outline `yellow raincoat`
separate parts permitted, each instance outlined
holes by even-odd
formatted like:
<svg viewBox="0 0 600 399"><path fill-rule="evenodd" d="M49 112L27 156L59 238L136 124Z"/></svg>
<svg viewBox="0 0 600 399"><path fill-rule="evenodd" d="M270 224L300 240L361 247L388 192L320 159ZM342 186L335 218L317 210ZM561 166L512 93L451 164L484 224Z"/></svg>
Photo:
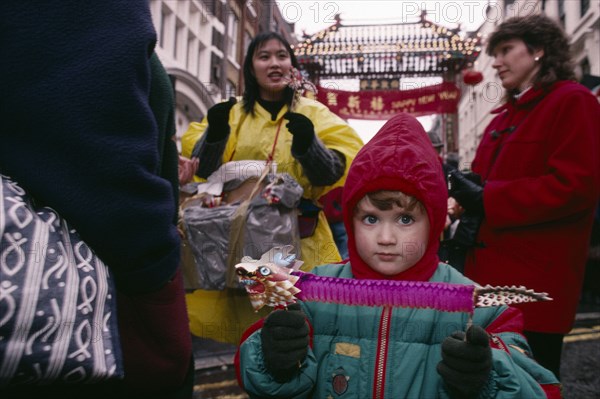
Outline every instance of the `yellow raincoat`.
<svg viewBox="0 0 600 399"><path fill-rule="evenodd" d="M288 110L287 105L282 108L275 121L271 121L271 114L256 102L255 107L255 115L246 114L240 101L234 105L230 113L229 124L231 131L223 156L222 162L245 160L266 160L272 150L279 124L281 126L274 153L274 159L277 164L277 172L288 173L295 178L304 189L303 197L318 203L319 198L334 188L344 185L348 170L356 154L363 145L362 141L353 129L339 117L329 111L327 107L315 100L302 97L295 102L294 111L308 117L314 123L315 133L326 147L344 154L346 161L346 169L342 178L330 186L312 186L307 177L303 174L301 164L294 159L291 153L292 135L286 128L287 121L282 117ZM192 332L196 335L221 341L237 344L242 332L259 317L253 310L245 292L234 289L226 289L222 291L213 291L199 290L187 295L187 300ZM307 271L318 265L337 262L341 260L324 214L321 210L319 214L318 224L313 236L302 239L301 258L304 262L302 269ZM207 118L201 121L192 123L182 138L182 155L190 157L194 146L207 128Z"/></svg>

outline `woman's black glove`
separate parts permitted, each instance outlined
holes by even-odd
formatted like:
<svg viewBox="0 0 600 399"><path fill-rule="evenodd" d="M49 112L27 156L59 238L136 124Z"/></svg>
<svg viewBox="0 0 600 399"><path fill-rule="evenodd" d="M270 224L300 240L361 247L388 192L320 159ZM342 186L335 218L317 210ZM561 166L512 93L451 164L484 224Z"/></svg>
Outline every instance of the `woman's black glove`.
<svg viewBox="0 0 600 399"><path fill-rule="evenodd" d="M261 330L261 336L262 348L265 366L269 372L277 382L282 383L289 381L299 370L301 364L307 356L309 341L309 328L299 304L292 304L285 310L277 310L268 315Z"/></svg>
<svg viewBox="0 0 600 399"><path fill-rule="evenodd" d="M492 356L488 335L484 329L479 326L473 325L467 330L465 342L465 332L457 331L443 341L441 346L442 354L442 359L437 366L437 371L442 377L452 397L459 398L476 398L487 382L491 370Z"/></svg>
<svg viewBox="0 0 600 399"><path fill-rule="evenodd" d="M237 101L235 97L230 97L228 101L219 103L209 109L207 115L208 124L207 137L207 141L213 143L223 140L230 132L229 121L229 115L231 108L235 105Z"/></svg>
<svg viewBox="0 0 600 399"><path fill-rule="evenodd" d="M302 114L291 112L287 112L283 117L290 121L285 125L289 131L293 136L292 147L292 152L299 155L305 154L314 139L315 135L314 126L310 119Z"/></svg>
<svg viewBox="0 0 600 399"><path fill-rule="evenodd" d="M469 178L461 172L457 170L452 170L449 175L449 186L450 184L449 195L452 197L465 209L480 216L484 216L483 189L482 185L474 182L472 178Z"/></svg>

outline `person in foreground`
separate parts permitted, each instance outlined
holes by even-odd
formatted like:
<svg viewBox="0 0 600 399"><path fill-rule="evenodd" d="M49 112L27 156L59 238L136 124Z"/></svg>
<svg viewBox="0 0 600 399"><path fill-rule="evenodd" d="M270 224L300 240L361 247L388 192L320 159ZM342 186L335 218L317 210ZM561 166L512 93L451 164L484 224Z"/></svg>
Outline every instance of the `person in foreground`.
<svg viewBox="0 0 600 399"><path fill-rule="evenodd" d="M546 292L555 300L545 305L533 303L518 305L524 314L525 332L536 360L559 376L563 337L572 328L580 296L594 214L600 194L600 104L587 88L575 82L567 37L557 23L542 14L510 19L501 24L489 38L486 51L494 60L493 65L506 91L505 104L491 112L496 115L485 131L472 164L472 170L480 176L481 184L476 184L458 172L452 173L450 193L466 211L477 213L482 220L476 239L477 245L466 254L465 275L481 284L502 285L524 285L536 291Z"/></svg>
<svg viewBox="0 0 600 399"><path fill-rule="evenodd" d="M182 154L187 157L199 157L198 178L206 178L225 162L248 160L265 161L271 157L277 164L277 172L290 174L302 187L304 191L300 206L301 257L304 262L303 269L308 271L316 265L340 261L340 256L326 218L317 200L335 188L343 186L349 166L363 143L353 128L318 101L304 97L295 98L294 90L289 86L292 69L300 67L288 42L276 32L263 32L255 37L249 45L244 63L245 92L240 102L234 98L213 106L202 121L192 123L182 138ZM187 296L192 332L200 336L207 336L207 326L229 326L224 333L207 337L237 345L242 332L257 319L242 290L226 289L222 291L197 290ZM268 251L270 247L265 247L262 252Z"/></svg>
<svg viewBox="0 0 600 399"><path fill-rule="evenodd" d="M108 267L116 283L118 330L124 369L124 379L78 383L79 374L74 372L68 382L51 380L39 385L29 383L0 388L1 398L121 398L191 398L193 383L192 345L179 261L180 241L176 228L177 152L172 137L174 133L174 100L170 80L154 51L156 36L147 2L124 2L117 0L83 3L77 0L64 0L55 8L46 2L10 0L0 3L1 104L0 115L4 123L0 133L0 172L12 177L41 204L50 207L67 220ZM93 325L76 336L74 332L69 338L83 340L81 356L91 356L92 347L86 339L94 341L99 330ZM91 282L80 295L85 298L103 295ZM39 367L41 377L55 373L54 364L47 368ZM0 281L11 274L1 260ZM67 322L62 320L57 309L56 322L67 332ZM0 370L10 361L3 351L0 355ZM2 294L2 313L10 309L10 295L5 302ZM30 343L48 330L46 326L26 341ZM26 259L37 259L32 252Z"/></svg>
<svg viewBox="0 0 600 399"><path fill-rule="evenodd" d="M283 37L274 32L265 32L256 36L249 45L244 63L245 92L240 102L233 98L212 107L202 122L193 122L182 138L182 151L184 156L196 156L200 159L197 174L200 178L206 178L222 164L229 161L248 160L266 161L270 156L277 164L279 172L289 173L305 189L300 208L303 216L314 214L314 229L309 233L301 233L303 269L307 270L319 264L341 260L323 211L317 207L319 198L335 188L343 186L348 169L354 157L363 144L360 138L353 128L318 101L304 97L295 97L295 91L289 85L293 67L298 69L299 65L289 44Z"/></svg>
<svg viewBox="0 0 600 399"><path fill-rule="evenodd" d="M276 310L247 331L240 345L236 360L239 383L252 397L271 398L335 397L372 398L525 398L560 398L560 387L557 379L528 356L529 346L521 333L522 319L518 310L504 306L475 309L472 326L464 333L469 314L415 308L350 306L316 302L301 302L282 310ZM343 194L344 221L348 232L349 263L319 266L312 270L316 275L360 279L401 280L475 284L449 265L439 262L437 255L440 235L445 224L447 192L440 163L423 128L415 118L407 114L399 114L388 121L376 135L358 154L351 166Z"/></svg>

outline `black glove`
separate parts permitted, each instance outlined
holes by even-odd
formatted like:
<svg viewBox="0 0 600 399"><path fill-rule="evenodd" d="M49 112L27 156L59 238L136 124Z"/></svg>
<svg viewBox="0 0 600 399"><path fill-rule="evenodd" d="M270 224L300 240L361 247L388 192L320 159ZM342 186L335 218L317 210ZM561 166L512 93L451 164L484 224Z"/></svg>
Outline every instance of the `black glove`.
<svg viewBox="0 0 600 399"><path fill-rule="evenodd" d="M449 175L457 169L456 167L447 163L443 163L442 166L444 174L446 180L446 184L448 181Z"/></svg>
<svg viewBox="0 0 600 399"><path fill-rule="evenodd" d="M208 122L207 141L212 143L220 141L226 137L230 133L229 120L229 115L231 108L235 105L237 101L235 97L230 97L228 101L219 103L209 109L207 115Z"/></svg>
<svg viewBox="0 0 600 399"><path fill-rule="evenodd" d="M483 186L482 179L481 181L481 177L479 174L472 172L461 172L465 178L474 183L478 185Z"/></svg>
<svg viewBox="0 0 600 399"><path fill-rule="evenodd" d="M463 208L476 214L482 216L485 214L483 200L483 188L481 184L477 184L472 180L480 179L478 175L472 174L468 177L457 169L449 173L449 183L450 187L449 191L449 195L454 198Z"/></svg>
<svg viewBox="0 0 600 399"><path fill-rule="evenodd" d="M299 304L292 304L285 310L277 310L268 315L264 323L261 334L261 338L264 361L267 369L277 382L282 383L289 381L299 370L301 364L307 356L309 341L309 328Z"/></svg>
<svg viewBox="0 0 600 399"><path fill-rule="evenodd" d="M437 371L442 377L452 397L459 398L472 398L477 396L488 380L491 369L492 355L488 335L482 327L474 325L467 330L465 342L465 332L457 331L443 341L441 346L442 354L442 359L437 366Z"/></svg>
<svg viewBox="0 0 600 399"><path fill-rule="evenodd" d="M302 114L291 112L287 112L283 117L290 121L285 125L289 131L293 136L292 147L292 152L300 155L305 153L313 142L315 135L314 126L310 119Z"/></svg>

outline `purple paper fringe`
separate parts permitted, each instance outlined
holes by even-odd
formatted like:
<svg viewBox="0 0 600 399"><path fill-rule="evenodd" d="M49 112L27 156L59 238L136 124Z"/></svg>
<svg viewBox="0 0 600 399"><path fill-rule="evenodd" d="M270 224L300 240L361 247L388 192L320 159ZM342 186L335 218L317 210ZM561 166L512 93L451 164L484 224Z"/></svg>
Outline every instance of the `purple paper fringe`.
<svg viewBox="0 0 600 399"><path fill-rule="evenodd" d="M469 285L429 282L382 280L361 280L320 276L302 272L291 272L300 278L294 285L302 291L295 295L299 300L325 302L361 306L386 306L420 308L430 308L450 312L465 312L472 313L474 309L474 285Z"/></svg>

